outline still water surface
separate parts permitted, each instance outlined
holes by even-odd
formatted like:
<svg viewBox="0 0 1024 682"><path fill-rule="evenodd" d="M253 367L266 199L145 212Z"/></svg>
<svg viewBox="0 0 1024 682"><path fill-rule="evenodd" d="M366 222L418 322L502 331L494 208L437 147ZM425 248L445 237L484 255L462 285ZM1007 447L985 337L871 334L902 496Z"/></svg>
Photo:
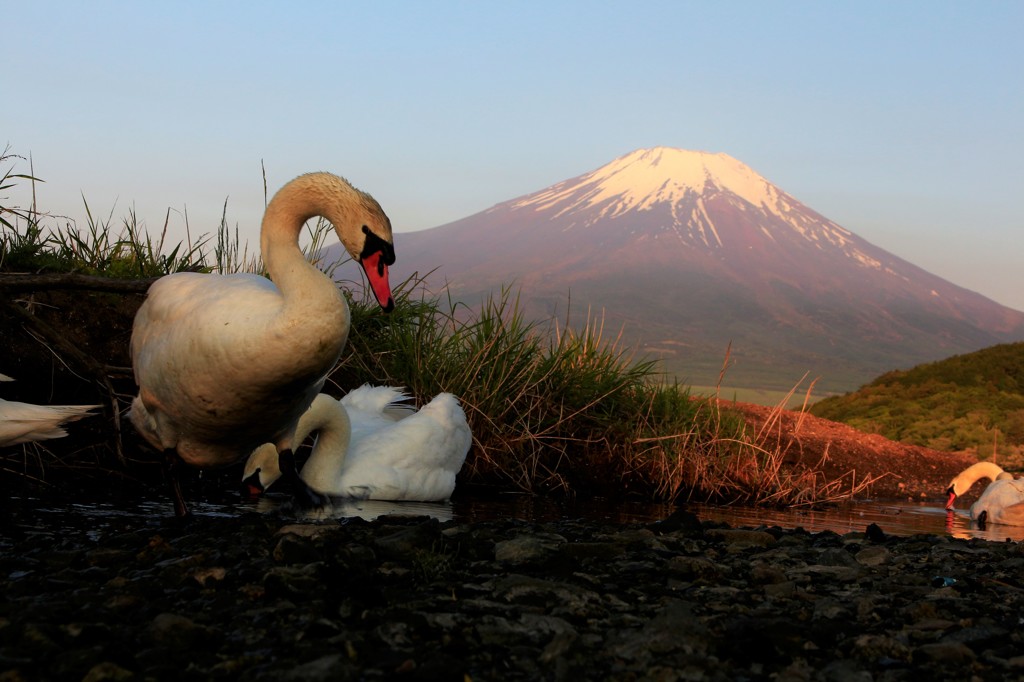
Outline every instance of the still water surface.
<svg viewBox="0 0 1024 682"><path fill-rule="evenodd" d="M978 538L995 541L1024 540L1024 528L989 524L984 531L971 522L967 508L946 512L941 502L889 502L861 501L819 510L797 509L768 509L734 505L726 506L686 503L685 509L697 515L701 520L723 522L733 527L777 526L785 528L802 528L811 532L829 530L842 534L854 531L863 531L873 522L888 534L905 536L923 533L945 535L960 538ZM471 500L453 503L454 515L472 518L495 518L503 516L513 516L526 519L553 520L560 518L586 518L621 523L648 523L665 518L677 509L673 506L644 503L626 503L613 505L606 502L578 503L567 505L535 500L478 503Z"/></svg>
<svg viewBox="0 0 1024 682"><path fill-rule="evenodd" d="M306 512L293 511L286 496L269 496L255 500L198 501L192 504L193 513L202 516L232 516L244 512L277 513L302 519L349 518L359 517L369 520L388 514L431 516L443 521L469 522L513 518L527 521L546 522L567 519L585 519L615 523L651 523L668 517L678 508L671 505L631 502L615 504L600 500L569 503L523 495L512 494L488 499L459 498L447 503L385 502L378 501L339 502L329 509ZM922 503L861 501L820 510L794 509L765 509L741 506L722 506L688 503L684 507L704 521L719 521L734 527L776 526L817 532L828 530L842 534L853 531L864 531L872 522L889 534L905 536L922 533L999 541L1024 539L1024 528L992 525L983 530L972 525L966 507L947 514L939 500ZM29 507L32 520L41 527L66 525L70 517L94 532L132 517L143 517L154 521L174 514L168 499L55 504L50 501L22 499L9 501L21 509L20 518Z"/></svg>

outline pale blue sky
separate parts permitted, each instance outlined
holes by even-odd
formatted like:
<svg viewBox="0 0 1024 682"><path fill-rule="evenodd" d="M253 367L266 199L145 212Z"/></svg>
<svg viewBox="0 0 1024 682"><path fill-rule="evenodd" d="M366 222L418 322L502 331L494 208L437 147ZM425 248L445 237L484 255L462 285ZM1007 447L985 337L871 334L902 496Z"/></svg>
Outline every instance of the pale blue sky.
<svg viewBox="0 0 1024 682"><path fill-rule="evenodd" d="M399 232L438 226L602 165L636 148L661 145L731 154L822 214L876 244L932 272L1018 309L1024 309L1024 34L1024 2L644 2L214 2L64 2L0 0L3 108L0 112L0 147L34 159L39 207L84 222L83 194L94 214L124 216L132 206L151 232L158 232L170 207L172 235L180 236L186 207L193 234L215 230L226 198L229 220L255 243L263 204L261 160L266 164L270 192L298 173L323 169L340 173L379 199ZM25 196L6 192L8 204Z"/></svg>

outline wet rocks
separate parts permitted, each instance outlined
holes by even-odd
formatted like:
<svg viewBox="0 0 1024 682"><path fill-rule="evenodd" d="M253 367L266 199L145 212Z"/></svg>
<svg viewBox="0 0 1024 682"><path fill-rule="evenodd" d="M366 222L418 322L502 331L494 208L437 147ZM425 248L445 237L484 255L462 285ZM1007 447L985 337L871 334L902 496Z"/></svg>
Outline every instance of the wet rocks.
<svg viewBox="0 0 1024 682"><path fill-rule="evenodd" d="M408 679L815 680L1003 679L1024 674L1024 553L1019 545L933 536L894 537L877 528L843 535L771 528L730 529L680 512L660 523L627 526L572 520L539 524L510 519L466 524L422 518L305 522L273 516L199 517L183 527L168 519L127 517L81 536L13 519L0 526L0 680L267 679L340 680Z"/></svg>

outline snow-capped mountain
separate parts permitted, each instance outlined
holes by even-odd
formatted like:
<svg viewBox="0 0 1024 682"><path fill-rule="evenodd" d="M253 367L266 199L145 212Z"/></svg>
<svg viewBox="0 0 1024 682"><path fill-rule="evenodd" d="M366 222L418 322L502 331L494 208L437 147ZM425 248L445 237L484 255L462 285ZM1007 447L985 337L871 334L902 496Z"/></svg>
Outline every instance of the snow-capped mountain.
<svg viewBox="0 0 1024 682"><path fill-rule="evenodd" d="M435 270L429 281L438 289L445 284L455 298L472 302L508 283L519 287L527 310L540 319L572 312L575 320L603 315L606 333L619 331L642 352L665 358L666 368L690 384L715 384L728 344L733 345L729 385L790 388L806 371L828 390L850 390L886 371L1024 337L1024 315L939 278L871 244L802 204L741 162L726 155L659 147L631 152L598 169L443 226L419 232L396 235L395 278Z"/></svg>

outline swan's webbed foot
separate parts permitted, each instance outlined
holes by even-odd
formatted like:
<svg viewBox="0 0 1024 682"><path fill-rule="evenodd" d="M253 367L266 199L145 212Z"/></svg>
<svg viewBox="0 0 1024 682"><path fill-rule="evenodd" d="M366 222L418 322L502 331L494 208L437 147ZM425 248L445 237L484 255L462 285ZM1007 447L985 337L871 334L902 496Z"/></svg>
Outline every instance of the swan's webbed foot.
<svg viewBox="0 0 1024 682"><path fill-rule="evenodd" d="M331 502L330 497L315 490L299 477L292 450L288 449L279 452L279 467L283 477L292 488L294 499L299 506L307 509L328 506Z"/></svg>

